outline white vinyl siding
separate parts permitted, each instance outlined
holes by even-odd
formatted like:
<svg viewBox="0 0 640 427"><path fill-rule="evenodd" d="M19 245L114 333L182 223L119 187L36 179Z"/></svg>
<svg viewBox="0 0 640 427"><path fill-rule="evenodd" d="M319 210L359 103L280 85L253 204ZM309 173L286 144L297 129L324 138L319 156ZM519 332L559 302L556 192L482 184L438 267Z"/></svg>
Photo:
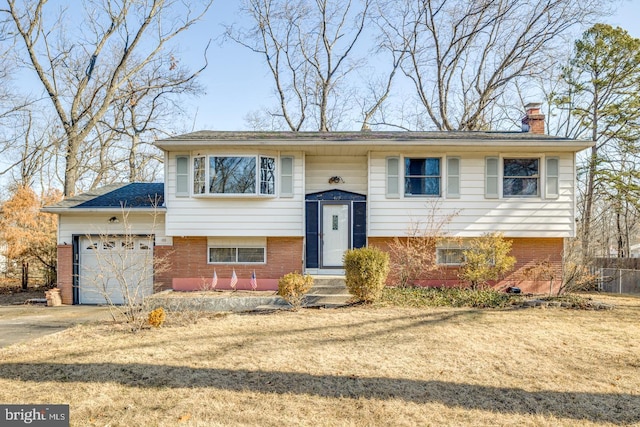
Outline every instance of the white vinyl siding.
<svg viewBox="0 0 640 427"><path fill-rule="evenodd" d="M556 157L546 157L546 164L545 195L546 199L555 199L559 197L559 159Z"/></svg>
<svg viewBox="0 0 640 427"><path fill-rule="evenodd" d="M490 199L497 199L499 196L499 157L485 157L485 198Z"/></svg>
<svg viewBox="0 0 640 427"><path fill-rule="evenodd" d="M304 158L300 152L285 152L280 155L294 159L293 164L292 185L293 193L291 197L266 197L258 194L252 197L243 196L214 196L182 198L175 197L175 180L169 180L165 189L167 210L166 217L166 233L170 236L242 236L299 237L304 235ZM167 163L168 176L175 176L175 161L170 157ZM255 150L236 150L238 155L255 153ZM278 158L278 153L265 151L263 155ZM276 187L276 193L281 190ZM203 258L208 255L203 253Z"/></svg>
<svg viewBox="0 0 640 427"><path fill-rule="evenodd" d="M293 197L293 190L294 178L293 174L294 168L294 158L290 156L281 156L280 173L280 197Z"/></svg>
<svg viewBox="0 0 640 427"><path fill-rule="evenodd" d="M573 153L553 153L549 156L558 158L558 199L528 198L500 198L496 195L490 199L485 197L486 155L480 152L456 155L460 160L460 199L446 198L427 200L423 198L413 198L389 199L386 195L386 159L394 153L371 153L370 193L367 199L368 214L367 237L382 237L405 236L412 227L418 224L424 225L429 223L428 215L436 209L440 217L452 217L444 228L449 236L456 237L476 237L488 232L501 231L508 237L571 237L575 236L574 195L575 165ZM489 156L495 159L495 167L499 165L499 157ZM495 177L497 181L500 177L499 173Z"/></svg>
<svg viewBox="0 0 640 427"><path fill-rule="evenodd" d="M446 185L447 190L446 194L447 198L460 198L460 157L447 157L447 180Z"/></svg>
<svg viewBox="0 0 640 427"><path fill-rule="evenodd" d="M399 157L388 157L386 160L386 196L389 198L400 198L400 161Z"/></svg>
<svg viewBox="0 0 640 427"><path fill-rule="evenodd" d="M305 159L305 194L310 194L323 191L335 189L347 191L365 195L367 194L367 170L368 160L366 156L312 156L308 155ZM329 178L335 176L341 177L343 182L335 183L329 183Z"/></svg>
<svg viewBox="0 0 640 427"><path fill-rule="evenodd" d="M74 235L86 236L87 235L121 235L126 234L143 236L146 235L155 235L155 245L171 245L173 240L165 235L165 214L159 213L154 220L150 212L139 213L131 211L127 213L127 221L123 220L122 213L107 212L103 213L98 212L65 214L59 215L58 238L58 244L71 244L73 240ZM119 223L109 222L109 219L114 216L119 219Z"/></svg>
<svg viewBox="0 0 640 427"><path fill-rule="evenodd" d="M189 197L189 156L176 156L176 196L181 197Z"/></svg>

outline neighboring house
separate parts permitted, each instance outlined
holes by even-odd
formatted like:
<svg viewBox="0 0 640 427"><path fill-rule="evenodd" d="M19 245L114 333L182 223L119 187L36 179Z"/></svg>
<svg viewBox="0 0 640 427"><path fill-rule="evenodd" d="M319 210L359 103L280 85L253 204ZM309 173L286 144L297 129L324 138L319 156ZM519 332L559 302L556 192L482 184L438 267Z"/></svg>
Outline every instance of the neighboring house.
<svg viewBox="0 0 640 427"><path fill-rule="evenodd" d="M435 205L439 215L453 215L445 230L456 239L437 248L438 262L444 266L444 277L425 277L422 284L458 284L457 271L467 239L498 230L513 242L516 269L501 284L519 286L526 290L548 290L549 283L524 280L523 272L541 261L548 261L556 273L560 273L564 238L575 236L576 154L592 143L542 135L545 120L537 105L529 105L523 124L529 132L342 132L338 133L248 132L197 132L157 141L156 145L165 152L165 183L161 227L155 229L155 253L170 262L171 270L156 275L155 281L166 288L197 289L210 283L215 272L217 287L228 289L234 271L240 288L248 288L254 271L259 289L276 289L279 277L293 271L321 274L342 273L342 254L347 249L369 245L384 248L396 237L406 236L411 227L424 222ZM62 209L52 207L47 211L60 213L60 267L59 285L67 289L73 284L71 270L84 261L73 264L73 239L95 231L86 226L97 223L104 227L111 214L79 205ZM69 289L65 302L71 302Z"/></svg>

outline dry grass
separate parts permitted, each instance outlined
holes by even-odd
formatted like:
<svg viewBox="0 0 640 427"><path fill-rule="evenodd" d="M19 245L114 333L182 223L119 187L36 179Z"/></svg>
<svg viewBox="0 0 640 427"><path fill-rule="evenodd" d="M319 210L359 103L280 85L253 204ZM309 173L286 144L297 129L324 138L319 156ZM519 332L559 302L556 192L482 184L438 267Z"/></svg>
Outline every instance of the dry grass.
<svg viewBox="0 0 640 427"><path fill-rule="evenodd" d="M561 309L532 309L512 310L375 308L360 306L337 310L307 310L259 315L229 315L203 319L194 325L147 330L131 335L111 325L79 327L25 344L0 349L0 403L71 403L71 425L152 426L280 425L347 426L374 425L439 426L443 425L540 426L629 425L640 424L640 298L605 298L618 307L610 311L584 311Z"/></svg>
<svg viewBox="0 0 640 427"><path fill-rule="evenodd" d="M48 288L37 286L30 286L27 291L21 288L21 282L15 279L0 278L0 306L7 305L13 305L22 304L26 301L35 298L45 298L45 292Z"/></svg>

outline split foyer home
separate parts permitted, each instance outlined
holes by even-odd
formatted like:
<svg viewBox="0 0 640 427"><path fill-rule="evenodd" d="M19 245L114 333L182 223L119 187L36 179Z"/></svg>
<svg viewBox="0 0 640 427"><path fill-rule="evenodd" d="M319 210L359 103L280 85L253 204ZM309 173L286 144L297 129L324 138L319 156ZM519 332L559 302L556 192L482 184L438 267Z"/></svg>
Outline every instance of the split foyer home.
<svg viewBox="0 0 640 427"><path fill-rule="evenodd" d="M277 280L285 274L295 271L318 275L342 273L342 254L348 249L369 245L384 248L396 237L406 237L412 227L423 223L434 212L449 218L445 227L447 237L437 249L437 262L444 267L437 277L425 277L420 284L449 285L459 282L456 274L467 239L499 230L512 242L512 254L518 259L515 269L501 284L519 286L526 291L548 290L548 284L523 279L522 271L542 260L560 271L564 239L575 236L576 154L592 143L544 135L544 118L537 104L529 104L521 132L224 132L200 131L156 141L165 156L165 184L117 184L67 199L45 210L59 214L58 281L64 303L99 303L105 298L89 290L97 276L110 273L96 273L101 254L118 251L130 254L127 265L148 265L145 293L153 292L153 286L183 290L201 289L214 283L217 288L229 289L233 277L239 290L257 284L257 289L277 289ZM162 259L166 268L153 270L158 259Z"/></svg>

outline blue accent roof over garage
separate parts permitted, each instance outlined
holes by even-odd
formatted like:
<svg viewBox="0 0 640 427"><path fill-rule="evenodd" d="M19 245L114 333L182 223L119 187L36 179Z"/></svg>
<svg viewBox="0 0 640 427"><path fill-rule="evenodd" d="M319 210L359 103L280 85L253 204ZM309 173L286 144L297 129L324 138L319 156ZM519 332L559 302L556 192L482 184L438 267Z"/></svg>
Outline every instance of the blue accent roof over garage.
<svg viewBox="0 0 640 427"><path fill-rule="evenodd" d="M146 208L151 208L163 206L164 202L164 183L131 183L86 201L73 208Z"/></svg>
<svg viewBox="0 0 640 427"><path fill-rule="evenodd" d="M164 209L164 183L139 183L116 183L107 185L84 193L69 197L53 205L47 206L42 209L44 212L57 213L67 212L84 209L89 210L97 209L101 210L140 209Z"/></svg>

